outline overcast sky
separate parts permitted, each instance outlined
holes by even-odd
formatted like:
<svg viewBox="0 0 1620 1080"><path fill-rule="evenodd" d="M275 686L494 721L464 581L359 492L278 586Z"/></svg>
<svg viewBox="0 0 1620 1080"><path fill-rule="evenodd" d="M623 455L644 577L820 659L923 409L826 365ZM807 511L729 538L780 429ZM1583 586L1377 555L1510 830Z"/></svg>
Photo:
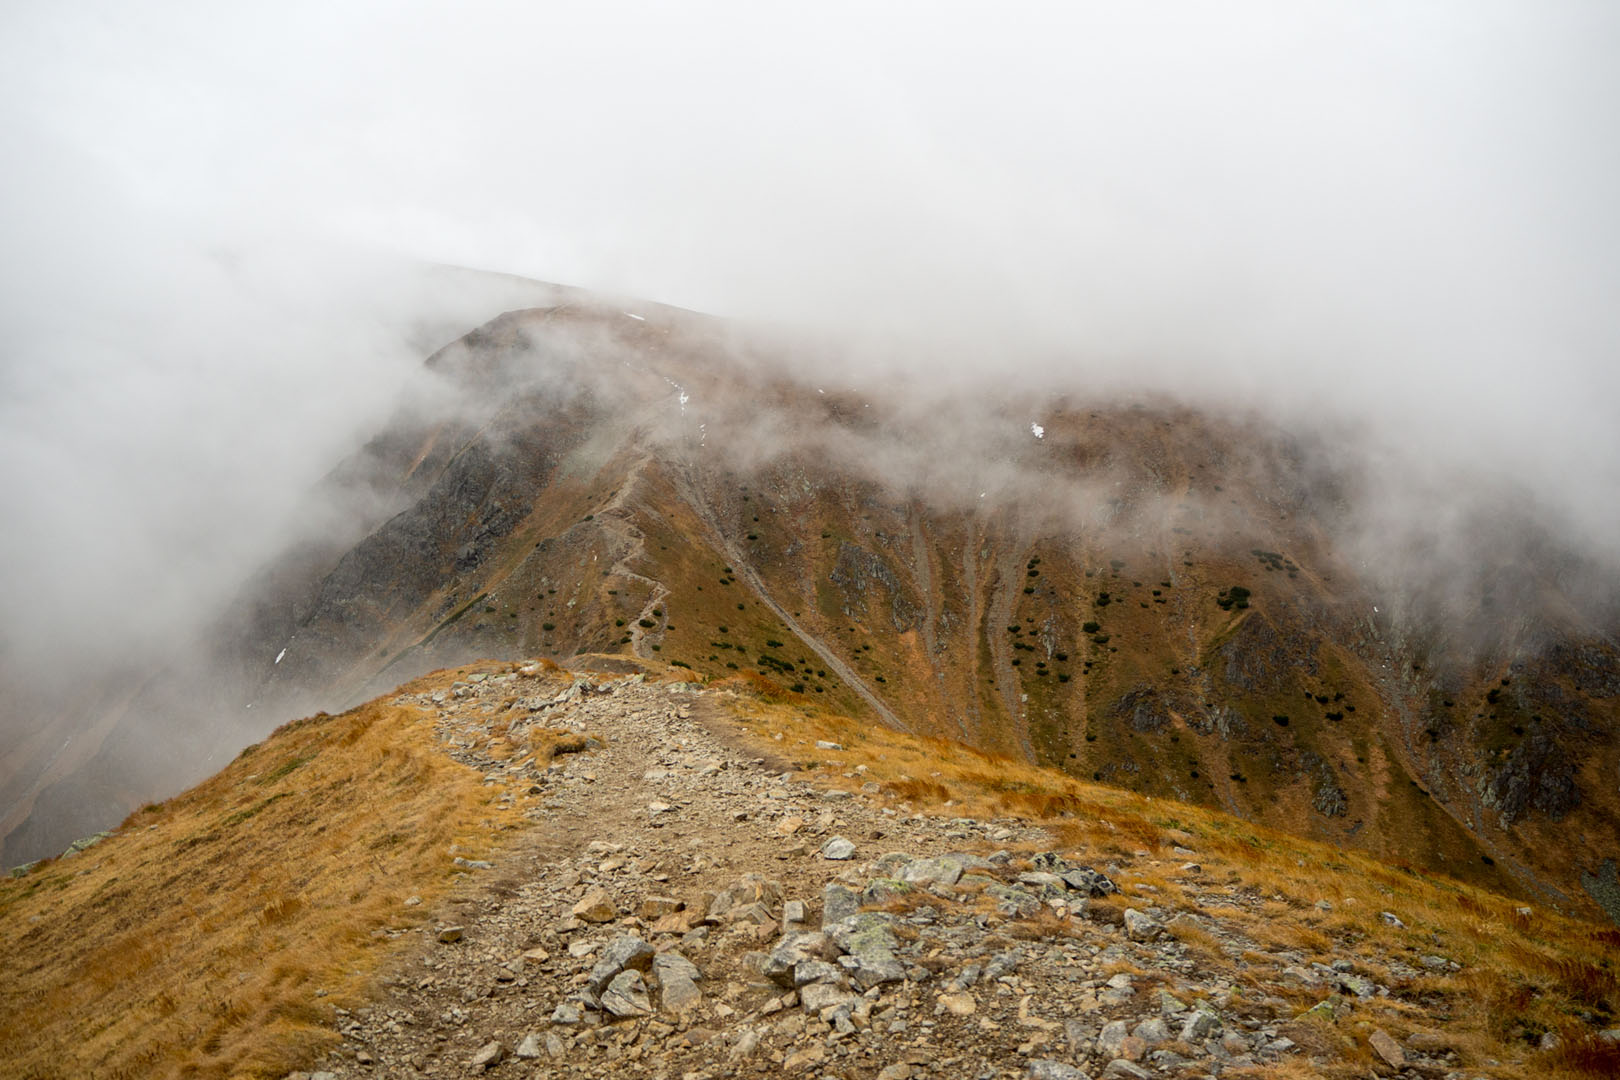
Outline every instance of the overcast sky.
<svg viewBox="0 0 1620 1080"><path fill-rule="evenodd" d="M1372 423L1404 453L1535 485L1601 546L1620 536L1620 318L1615 301L1620 279L1620 6L1611 2L882 4L878 3L120 3L11 0L0 12L0 475L9 520L0 540L0 623L97 594L151 613L182 578L205 577L219 593L267 550L295 497L386 410L432 334L480 321L515 297L442 296L401 268L437 262L525 275L883 343L913 341L917 377L1019 370L1085 386L1142 385Z"/></svg>

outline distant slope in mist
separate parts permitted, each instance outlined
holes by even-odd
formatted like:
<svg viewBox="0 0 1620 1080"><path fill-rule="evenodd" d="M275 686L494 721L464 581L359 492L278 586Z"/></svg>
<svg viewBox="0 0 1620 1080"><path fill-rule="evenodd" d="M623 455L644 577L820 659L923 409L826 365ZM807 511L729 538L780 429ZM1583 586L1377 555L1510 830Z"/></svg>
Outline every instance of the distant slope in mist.
<svg viewBox="0 0 1620 1080"><path fill-rule="evenodd" d="M1539 531L1531 509L1511 507L1480 526L1477 559L1442 582L1381 559L1363 517L1369 494L1351 455L1265 424L1165 400L1107 401L1013 389L951 397L816 383L816 361L743 340L723 322L649 305L625 311L577 296L558 306L505 314L429 360L446 385L444 407L403 414L331 479L365 493L372 514L271 566L218 626L205 669L234 714L267 716L356 702L421 672L473 659L620 651L684 666L703 679L754 671L814 704L1060 768L1074 776L1199 804L1588 914L1620 908L1602 884L1620 842L1620 664L1609 597L1593 591L1601 570ZM88 804L88 791L148 797L85 778L117 775L116 739L141 740L134 723L114 726L100 755L40 794L46 804ZM32 819L6 836L7 863L58 850L87 824L70 816L71 828Z"/></svg>

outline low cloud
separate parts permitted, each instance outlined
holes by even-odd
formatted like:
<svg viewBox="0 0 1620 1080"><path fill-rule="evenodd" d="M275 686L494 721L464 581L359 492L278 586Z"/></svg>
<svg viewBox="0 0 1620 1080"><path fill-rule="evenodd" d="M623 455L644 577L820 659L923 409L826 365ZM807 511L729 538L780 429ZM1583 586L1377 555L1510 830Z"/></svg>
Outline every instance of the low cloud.
<svg viewBox="0 0 1620 1080"><path fill-rule="evenodd" d="M191 631L293 534L304 493L408 394L427 351L505 308L537 302L533 286L425 271L450 264L696 307L818 343L818 373L934 401L983 393L1161 394L1237 414L1256 411L1294 431L1353 433L1368 491L1391 484L1385 518L1452 559L1469 557L1477 515L1447 508L1470 492L1524 492L1566 540L1606 562L1620 550L1619 400L1620 152L1611 117L1620 16L1609 4L1361 4L1334 10L1286 3L1013 5L988 18L980 7L831 4L796 10L720 2L581 6L290 4L262 11L215 5L15 4L0 19L0 132L8 167L0 181L0 474L9 516L0 540L0 641L12 657L122 652Z"/></svg>

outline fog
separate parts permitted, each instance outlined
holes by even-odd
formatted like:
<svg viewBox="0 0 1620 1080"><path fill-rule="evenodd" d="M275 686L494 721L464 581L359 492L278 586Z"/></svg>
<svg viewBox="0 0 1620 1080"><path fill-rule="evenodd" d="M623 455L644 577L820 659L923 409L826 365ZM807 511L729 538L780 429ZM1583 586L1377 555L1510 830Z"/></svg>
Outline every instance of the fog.
<svg viewBox="0 0 1620 1080"><path fill-rule="evenodd" d="M428 351L499 312L544 296L521 281L440 270L457 266L676 304L835 343L846 374L948 394L995 385L1116 393L1160 392L1230 410L1257 410L1297 429L1354 431L1377 476L1401 484L1379 522L1426 532L1470 517L1433 511L1477 486L1533 493L1568 538L1605 562L1620 552L1620 223L1616 8L1612 3L1022 4L397 4L9 3L0 18L0 479L0 646L12 664L127 655L198 629L241 582L311 520L293 513L313 484L411 392Z"/></svg>

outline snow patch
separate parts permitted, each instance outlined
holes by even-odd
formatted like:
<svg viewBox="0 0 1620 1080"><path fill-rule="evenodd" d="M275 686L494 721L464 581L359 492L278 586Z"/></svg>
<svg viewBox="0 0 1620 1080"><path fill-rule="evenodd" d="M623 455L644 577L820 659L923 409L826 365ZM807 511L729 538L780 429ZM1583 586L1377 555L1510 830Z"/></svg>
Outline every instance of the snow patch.
<svg viewBox="0 0 1620 1080"><path fill-rule="evenodd" d="M644 316L628 312L622 312L625 316L638 321L645 321Z"/></svg>
<svg viewBox="0 0 1620 1080"><path fill-rule="evenodd" d="M1041 424L1032 422L1030 426L1031 433L1038 439L1044 438L1045 429Z"/></svg>
<svg viewBox="0 0 1620 1080"><path fill-rule="evenodd" d="M274 661L275 664L279 664L286 654L286 648L283 648L276 657Z"/></svg>

